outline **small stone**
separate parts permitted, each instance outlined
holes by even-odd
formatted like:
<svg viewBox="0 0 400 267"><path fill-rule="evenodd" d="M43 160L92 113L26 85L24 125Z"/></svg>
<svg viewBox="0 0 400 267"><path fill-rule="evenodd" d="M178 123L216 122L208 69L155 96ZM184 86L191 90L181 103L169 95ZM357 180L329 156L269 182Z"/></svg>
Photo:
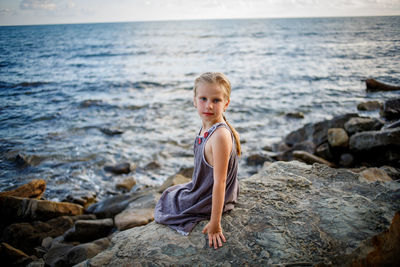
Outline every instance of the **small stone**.
<svg viewBox="0 0 400 267"><path fill-rule="evenodd" d="M114 173L115 174L126 174L134 170L137 167L134 165L129 164L131 163L121 163L116 165L110 166L105 166L104 169L105 171Z"/></svg>
<svg viewBox="0 0 400 267"><path fill-rule="evenodd" d="M113 221L110 217L106 219L90 220L80 220L76 221L74 227L66 232L64 235L64 239L67 241L73 241L86 242L90 241L107 236L110 232L114 225Z"/></svg>
<svg viewBox="0 0 400 267"><path fill-rule="evenodd" d="M299 119L303 119L304 118L304 114L301 112L288 112L290 113L286 113L286 117Z"/></svg>
<svg viewBox="0 0 400 267"><path fill-rule="evenodd" d="M382 107L382 103L379 101L366 101L368 102L363 102L358 104L357 107L358 110L363 111L368 111L377 110L381 108Z"/></svg>
<svg viewBox="0 0 400 267"><path fill-rule="evenodd" d="M107 135L112 136L117 135L119 135L123 134L123 131L116 129L101 128L100 131Z"/></svg>
<svg viewBox="0 0 400 267"><path fill-rule="evenodd" d="M395 120L400 119L400 98L396 98L394 99L390 99L386 101L385 102L380 112L381 116L387 119L391 120Z"/></svg>
<svg viewBox="0 0 400 267"><path fill-rule="evenodd" d="M41 246L46 249L49 249L52 243L53 239L53 238L49 236L49 237L44 238L42 241Z"/></svg>
<svg viewBox="0 0 400 267"><path fill-rule="evenodd" d="M246 161L247 165L252 166L262 165L265 161L273 161L270 157L266 155L254 154L247 157Z"/></svg>
<svg viewBox="0 0 400 267"><path fill-rule="evenodd" d="M169 187L172 186L179 184L187 183L191 181L192 180L182 175L178 174L177 175L171 176L162 184L158 191L158 192L162 192Z"/></svg>
<svg viewBox="0 0 400 267"><path fill-rule="evenodd" d="M127 177L120 182L116 184L116 188L120 190L126 191L130 191L135 184L136 184L136 180L133 177L129 176L131 177Z"/></svg>
<svg viewBox="0 0 400 267"><path fill-rule="evenodd" d="M345 167L349 167L353 164L354 160L354 159L353 155L348 153L345 153L341 155L339 163L340 165Z"/></svg>
<svg viewBox="0 0 400 267"><path fill-rule="evenodd" d="M328 143L326 142L324 143L323 143L319 146L317 148L315 153L316 155L325 159L329 161L333 160L333 157Z"/></svg>
<svg viewBox="0 0 400 267"><path fill-rule="evenodd" d="M143 168L146 170L152 170L160 168L161 166L158 162L154 161L153 161L149 163Z"/></svg>
<svg viewBox="0 0 400 267"><path fill-rule="evenodd" d="M115 224L118 229L118 230L122 231L130 228L148 224L150 222L154 220L154 208L143 208L145 209L126 210L122 212L115 216Z"/></svg>
<svg viewBox="0 0 400 267"><path fill-rule="evenodd" d="M333 147L344 147L348 146L349 139L348 135L344 129L340 128L329 128L327 133L328 143Z"/></svg>

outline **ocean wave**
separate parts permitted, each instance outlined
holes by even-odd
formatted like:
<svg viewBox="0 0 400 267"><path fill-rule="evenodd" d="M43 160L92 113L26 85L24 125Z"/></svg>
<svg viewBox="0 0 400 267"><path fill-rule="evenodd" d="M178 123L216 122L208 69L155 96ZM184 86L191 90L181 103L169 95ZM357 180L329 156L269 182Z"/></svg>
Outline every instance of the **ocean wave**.
<svg viewBox="0 0 400 267"><path fill-rule="evenodd" d="M47 85L52 83L50 82L45 82L41 81L35 82L28 82L12 83L1 81L0 82L0 88L4 89L19 88L37 87L39 87L43 85Z"/></svg>

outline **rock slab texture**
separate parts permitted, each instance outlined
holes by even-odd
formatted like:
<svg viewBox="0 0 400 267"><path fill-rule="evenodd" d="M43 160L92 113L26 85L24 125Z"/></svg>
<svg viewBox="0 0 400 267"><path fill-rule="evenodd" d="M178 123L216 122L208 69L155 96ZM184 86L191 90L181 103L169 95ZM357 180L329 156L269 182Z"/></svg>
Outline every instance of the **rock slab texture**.
<svg viewBox="0 0 400 267"><path fill-rule="evenodd" d="M367 183L360 179L360 175L346 170L330 168L321 164L308 165L296 161L267 164L256 174L240 181L240 189L239 204L231 211L222 216L222 225L227 242L217 250L208 247L207 237L201 232L207 221L201 221L188 236L183 236L166 226L152 222L147 225L120 232L112 238L112 245L106 250L91 259L81 263L77 266L157 266L180 265L225 266L271 266L277 264L298 264L305 266L320 263L330 264L339 255L349 254L356 249L360 242L380 233L388 227L396 211L400 209L400 185L395 182L383 182Z"/></svg>

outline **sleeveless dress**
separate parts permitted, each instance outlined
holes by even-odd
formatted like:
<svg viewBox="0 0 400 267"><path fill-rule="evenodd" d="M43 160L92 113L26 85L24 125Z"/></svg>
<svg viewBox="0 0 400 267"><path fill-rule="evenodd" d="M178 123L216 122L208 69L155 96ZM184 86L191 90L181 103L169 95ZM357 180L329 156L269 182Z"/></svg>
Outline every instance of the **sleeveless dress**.
<svg viewBox="0 0 400 267"><path fill-rule="evenodd" d="M225 198L223 212L232 210L237 202L239 191L237 176L238 164L238 158L234 138L229 126L224 123L216 123L202 136L197 135L194 145L194 170L192 180L188 183L172 186L166 189L162 194L155 208L154 215L155 222L167 225L171 228L177 230L180 234L187 235L200 221L210 219L211 215L212 205L213 175L213 167L206 162L204 155L205 145L216 129L220 127L226 127L231 133L233 145L229 160L227 174L226 183Z"/></svg>

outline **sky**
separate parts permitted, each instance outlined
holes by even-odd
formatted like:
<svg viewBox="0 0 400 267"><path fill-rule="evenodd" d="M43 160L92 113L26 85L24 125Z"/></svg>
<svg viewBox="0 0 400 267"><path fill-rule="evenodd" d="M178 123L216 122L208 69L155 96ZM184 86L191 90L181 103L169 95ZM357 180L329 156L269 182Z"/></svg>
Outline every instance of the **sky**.
<svg viewBox="0 0 400 267"><path fill-rule="evenodd" d="M0 25L60 24L72 23L112 22L131 21L176 20L244 18L328 17L357 16L377 16L400 15L400 0L141 0L18 0L0 0Z"/></svg>

